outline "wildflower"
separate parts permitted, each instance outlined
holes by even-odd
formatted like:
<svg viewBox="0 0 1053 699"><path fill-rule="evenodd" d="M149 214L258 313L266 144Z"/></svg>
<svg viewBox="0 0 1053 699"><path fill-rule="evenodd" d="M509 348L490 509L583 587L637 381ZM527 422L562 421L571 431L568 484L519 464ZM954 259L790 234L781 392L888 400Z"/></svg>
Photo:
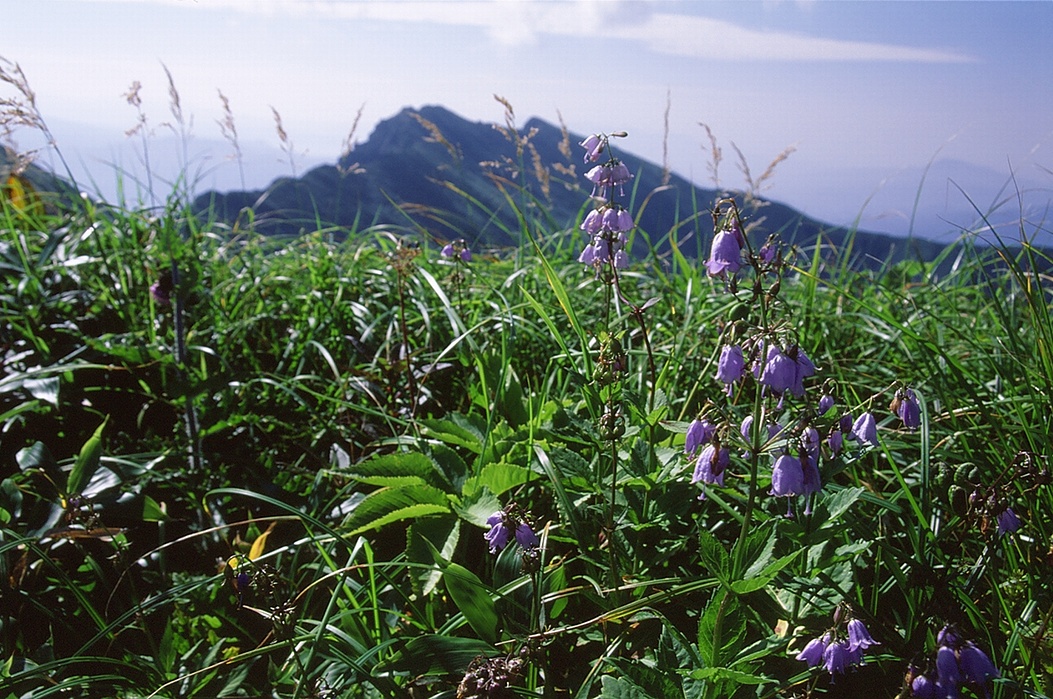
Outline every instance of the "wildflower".
<svg viewBox="0 0 1053 699"><path fill-rule="evenodd" d="M456 257L463 262L470 262L472 258L472 254L464 240L458 240L447 244L440 250L440 255L445 258L452 258Z"/></svg>
<svg viewBox="0 0 1053 699"><path fill-rule="evenodd" d="M803 380L815 374L817 369L803 349L798 346L791 349L791 353L794 363L794 375L793 382L789 389L792 395L799 397L804 396L804 389Z"/></svg>
<svg viewBox="0 0 1053 699"><path fill-rule="evenodd" d="M716 233L711 245L710 258L705 263L709 276L724 277L726 273L734 274L741 269L741 252L744 242L742 235L736 224L730 228L726 228Z"/></svg>
<svg viewBox="0 0 1053 699"><path fill-rule="evenodd" d="M782 352L777 346L772 346L769 351L759 381L777 394L782 394L793 386L796 379L798 369L795 361Z"/></svg>
<svg viewBox="0 0 1053 699"><path fill-rule="evenodd" d="M890 407L895 414L901 419L906 429L911 430L917 429L920 425L920 406L915 393L910 388L902 389L897 391Z"/></svg>
<svg viewBox="0 0 1053 699"><path fill-rule="evenodd" d="M854 650L859 649L863 649L875 645L880 645L871 636L863 623L857 619L851 619L847 625L849 644L850 649Z"/></svg>
<svg viewBox="0 0 1053 699"><path fill-rule="evenodd" d="M843 435L840 429L834 427L829 434L827 442L831 452L835 456L841 452L843 448Z"/></svg>
<svg viewBox="0 0 1053 699"><path fill-rule="evenodd" d="M587 151L584 157L584 162L594 162L598 161L606 146L606 140L595 134L589 136L579 144Z"/></svg>
<svg viewBox="0 0 1053 699"><path fill-rule="evenodd" d="M716 426L708 420L703 418L700 418L695 420L689 425L685 442L685 454L693 455L701 445L708 443L716 433Z"/></svg>
<svg viewBox="0 0 1053 699"><path fill-rule="evenodd" d="M804 486L804 475L801 460L785 452L774 463L772 477L772 488L769 494L778 497L793 497L801 494Z"/></svg>
<svg viewBox="0 0 1053 699"><path fill-rule="evenodd" d="M871 413L865 412L856 419L852 426L851 431L850 438L859 442L861 446L868 444L875 447L878 445L877 438L877 431L875 419Z"/></svg>
<svg viewBox="0 0 1053 699"><path fill-rule="evenodd" d="M831 640L831 635L828 631L821 636L811 640L802 651L799 652L795 659L803 661L807 663L808 667L815 667L822 663L825 650Z"/></svg>
<svg viewBox="0 0 1053 699"><path fill-rule="evenodd" d="M824 649L823 656L823 661L827 670L831 675L838 674L843 674L849 664L848 652L848 648L842 641L830 644Z"/></svg>
<svg viewBox="0 0 1053 699"><path fill-rule="evenodd" d="M935 699L937 689L935 683L925 675L921 674L914 677L911 684L911 695L919 699Z"/></svg>
<svg viewBox="0 0 1053 699"><path fill-rule="evenodd" d="M518 516L514 505L507 511L497 511L486 520L491 529L483 535L489 545L490 553L496 553L502 550L514 539L519 546L525 549L530 549L539 546L540 542L537 536L527 522Z"/></svg>
<svg viewBox="0 0 1053 699"><path fill-rule="evenodd" d="M731 386L742 378L745 370L745 363L742 349L737 345L726 345L722 348L720 357L718 361L716 379L726 385L728 395L731 395Z"/></svg>
<svg viewBox="0 0 1053 699"><path fill-rule="evenodd" d="M1017 531L1022 526L1022 522L1012 509L1008 507L1000 513L997 518L997 535L1000 536Z"/></svg>
<svg viewBox="0 0 1053 699"><path fill-rule="evenodd" d="M820 398L818 404L818 415L821 416L825 415L835 405L835 400L833 396L829 394L823 394Z"/></svg>
<svg viewBox="0 0 1053 699"><path fill-rule="evenodd" d="M723 486L725 472L730 462L729 450L719 446L719 442L710 442L702 451L697 460L691 482L696 483L701 482L705 484ZM698 499L705 499L704 491Z"/></svg>
<svg viewBox="0 0 1053 699"><path fill-rule="evenodd" d="M987 681L1000 675L988 656L972 642L966 642L960 649L958 653L958 662L961 673L964 677L965 681L982 686L986 685Z"/></svg>

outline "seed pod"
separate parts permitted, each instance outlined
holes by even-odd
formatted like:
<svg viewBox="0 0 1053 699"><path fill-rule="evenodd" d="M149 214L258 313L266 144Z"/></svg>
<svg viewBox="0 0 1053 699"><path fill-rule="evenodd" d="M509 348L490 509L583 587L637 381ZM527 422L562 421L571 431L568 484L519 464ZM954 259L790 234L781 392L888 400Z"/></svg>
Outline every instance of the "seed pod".
<svg viewBox="0 0 1053 699"><path fill-rule="evenodd" d="M972 482L970 478L970 474L975 465L967 462L959 465L955 471L953 481L957 485L963 487L968 487Z"/></svg>
<svg viewBox="0 0 1053 699"><path fill-rule="evenodd" d="M969 499L968 492L960 486L956 485L952 485L949 491L951 510L960 517L964 517L968 514L969 506Z"/></svg>

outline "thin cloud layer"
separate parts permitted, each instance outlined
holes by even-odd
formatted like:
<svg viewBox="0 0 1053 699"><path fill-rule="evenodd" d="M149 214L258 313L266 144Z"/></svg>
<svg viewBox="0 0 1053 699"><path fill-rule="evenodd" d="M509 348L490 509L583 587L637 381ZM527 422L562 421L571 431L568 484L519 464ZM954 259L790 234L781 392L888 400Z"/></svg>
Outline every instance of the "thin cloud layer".
<svg viewBox="0 0 1053 699"><path fill-rule="evenodd" d="M824 37L782 31L754 29L723 20L682 13L656 11L649 3L578 0L571 2L528 2L521 0L492 0L485 2L390 0L383 2L348 2L344 0L210 0L201 3L184 0L95 0L99 2L154 3L201 11L226 9L250 14L331 17L335 19L422 23L444 26L474 27L483 30L497 44L512 46L528 45L545 36L615 39L638 42L654 52L681 57L728 61L815 62L836 61L939 63L972 63L976 58L951 50Z"/></svg>

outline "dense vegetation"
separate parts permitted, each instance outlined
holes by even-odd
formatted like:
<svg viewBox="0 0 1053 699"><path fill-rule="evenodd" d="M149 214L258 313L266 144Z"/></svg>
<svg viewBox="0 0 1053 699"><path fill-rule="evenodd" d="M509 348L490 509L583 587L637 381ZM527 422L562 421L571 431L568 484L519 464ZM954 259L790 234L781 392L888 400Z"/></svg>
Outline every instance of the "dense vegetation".
<svg viewBox="0 0 1053 699"><path fill-rule="evenodd" d="M514 176L492 178L501 201L521 212L518 248L469 251L415 226L329 229L280 240L194 216L180 188L158 208L48 198L11 176L0 208L0 587L0 696L199 697L464 697L537 696L685 698L839 696L1048 696L1053 685L1053 497L1048 460L1053 429L1053 325L1045 263L1034 249L978 251L965 239L949 260L906 262L867 272L852 269L852 247L795 249L768 237L755 198L740 196L700 204L714 244L705 261L671 254L622 260L646 193L620 188L613 142L587 141L597 199L582 191L582 221L592 238L583 264L581 231L551 231ZM1021 223L1027 238L1042 225Z"/></svg>

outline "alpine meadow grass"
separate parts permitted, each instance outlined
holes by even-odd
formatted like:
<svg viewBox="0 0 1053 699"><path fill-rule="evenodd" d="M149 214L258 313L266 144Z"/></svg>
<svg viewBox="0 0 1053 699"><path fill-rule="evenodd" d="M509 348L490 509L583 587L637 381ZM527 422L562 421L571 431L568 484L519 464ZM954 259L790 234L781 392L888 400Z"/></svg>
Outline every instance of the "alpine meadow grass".
<svg viewBox="0 0 1053 699"><path fill-rule="evenodd" d="M234 226L191 212L191 162L176 180L142 179L135 204L80 194L75 181L49 192L27 178L27 159L7 158L0 207L0 697L526 697L713 699L727 697L1049 697L1053 688L1053 320L1045 223L1021 221L1020 245L982 246L970 230L939 259L890 263L876 270L854 267L852 245L797 248L764 227L759 191L785 153L744 191L697 203L671 231L640 230L640 212L653 202L617 154L628 133L595 133L567 149L582 167L558 170L582 197L580 215L570 228L552 220L537 185L549 173L502 98L502 134L517 146L518 162L499 163L491 178L499 201L517 211L516 246L502 250L430 235L425 217L339 229L322 220L299 236L263 236L246 210ZM3 61L2 128L49 131L20 67ZM240 154L231 106L222 93L221 131ZM169 73L174 128L190 135ZM274 111L283 150L294 170L296 150ZM147 116L139 110L135 135L148 158ZM680 235L699 230L700 255L679 246ZM433 129L427 137L457 155L457 146ZM715 177L721 151L707 127Z"/></svg>

